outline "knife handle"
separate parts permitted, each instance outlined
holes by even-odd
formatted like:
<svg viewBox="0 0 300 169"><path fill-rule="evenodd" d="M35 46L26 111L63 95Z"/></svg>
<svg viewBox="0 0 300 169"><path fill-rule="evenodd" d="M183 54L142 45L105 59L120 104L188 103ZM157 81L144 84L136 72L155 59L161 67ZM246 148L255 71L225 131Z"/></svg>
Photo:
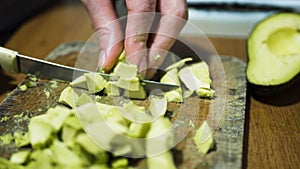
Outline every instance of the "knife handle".
<svg viewBox="0 0 300 169"><path fill-rule="evenodd" d="M11 73L18 73L17 57L18 52L5 48L0 46L0 67L5 71Z"/></svg>

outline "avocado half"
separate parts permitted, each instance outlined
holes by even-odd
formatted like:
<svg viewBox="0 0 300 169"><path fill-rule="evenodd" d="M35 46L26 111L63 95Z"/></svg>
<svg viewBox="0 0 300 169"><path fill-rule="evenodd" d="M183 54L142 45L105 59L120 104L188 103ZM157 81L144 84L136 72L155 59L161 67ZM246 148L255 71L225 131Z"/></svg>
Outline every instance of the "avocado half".
<svg viewBox="0 0 300 169"><path fill-rule="evenodd" d="M250 35L247 42L248 62L247 68L246 72L248 81L253 85L256 86L266 87L272 89L277 89L276 86L283 86L299 75L300 69L300 13L278 13L270 16L258 23Z"/></svg>

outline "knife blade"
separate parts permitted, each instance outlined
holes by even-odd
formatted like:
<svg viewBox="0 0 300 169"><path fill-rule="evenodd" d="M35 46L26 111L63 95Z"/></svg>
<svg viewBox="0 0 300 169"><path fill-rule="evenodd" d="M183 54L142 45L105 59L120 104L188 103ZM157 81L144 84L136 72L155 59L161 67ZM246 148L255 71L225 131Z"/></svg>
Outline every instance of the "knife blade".
<svg viewBox="0 0 300 169"><path fill-rule="evenodd" d="M43 60L35 58L20 54L16 51L11 50L0 46L0 65L5 71L13 73L17 73L32 74L37 76L37 77L49 79L57 79L71 82L74 79L82 75L91 71L63 65ZM141 84L143 84L146 91L151 91L157 89L161 90L164 92L172 90L178 88L179 86L148 80L141 80ZM114 78L112 75L98 72L105 80L110 80Z"/></svg>

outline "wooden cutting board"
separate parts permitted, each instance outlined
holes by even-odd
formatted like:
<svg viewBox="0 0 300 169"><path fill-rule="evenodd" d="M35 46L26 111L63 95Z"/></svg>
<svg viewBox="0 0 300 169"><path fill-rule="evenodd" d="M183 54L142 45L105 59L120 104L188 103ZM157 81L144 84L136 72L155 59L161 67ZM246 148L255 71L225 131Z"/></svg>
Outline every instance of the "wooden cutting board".
<svg viewBox="0 0 300 169"><path fill-rule="evenodd" d="M246 98L246 90L245 63L235 58L221 56L221 62L225 71L225 79L221 80L214 80L219 78L221 67L213 67L213 63L219 61L213 59L210 69L214 83L213 85L224 89L224 91L219 91L216 87L217 95L212 99L202 99L195 97L188 99L184 105L170 103L167 108L172 112L179 107L187 111L180 111L180 113L186 113L186 118L191 119L195 119L193 123L195 127L190 129L186 137L173 149L174 159L179 169L208 168L220 168L237 169L242 167L243 147L244 137L245 108ZM31 116L45 113L48 108L56 105L60 93L68 84L64 82L58 82L55 86L53 81L39 79L37 86L22 92L18 87L12 91L6 99L0 104L0 119L7 118L0 122L0 135L11 133L18 131L27 131L27 126ZM208 154L204 156L198 153L192 139L196 131L200 125L206 118L215 130L214 135L215 146ZM49 56L50 59L59 55L66 55L68 52L68 57L60 58L61 63L68 63L76 58L76 54L72 53L73 49L66 52L63 47L53 51ZM0 156L7 158L14 152L19 151L13 143L0 147ZM51 94L47 96L48 90ZM176 122L175 116L172 120ZM76 48L76 45L72 47ZM181 131L175 131L180 133Z"/></svg>

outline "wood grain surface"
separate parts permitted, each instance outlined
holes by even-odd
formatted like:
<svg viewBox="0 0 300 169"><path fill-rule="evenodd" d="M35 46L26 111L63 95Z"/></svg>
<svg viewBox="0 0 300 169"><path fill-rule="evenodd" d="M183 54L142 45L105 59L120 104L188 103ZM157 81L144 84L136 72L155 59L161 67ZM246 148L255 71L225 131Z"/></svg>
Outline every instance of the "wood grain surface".
<svg viewBox="0 0 300 169"><path fill-rule="evenodd" d="M271 169L293 169L299 167L300 155L300 100L300 85L297 84L285 94L268 97L264 97L254 96L250 89L248 92L244 141L243 168L252 169L260 168ZM6 47L17 50L21 53L33 56L39 58L44 58L52 50L61 43L67 42L87 40L93 32L92 25L87 13L79 1L60 1L60 3L50 7L29 20L20 27L5 45ZM237 57L246 62L246 39L234 39L211 37L209 38L219 54ZM0 87L1 101L5 98L7 93L11 92L17 85L24 80L24 75L13 75L2 72L0 72L1 89ZM190 38L191 43L197 44L197 38Z"/></svg>

